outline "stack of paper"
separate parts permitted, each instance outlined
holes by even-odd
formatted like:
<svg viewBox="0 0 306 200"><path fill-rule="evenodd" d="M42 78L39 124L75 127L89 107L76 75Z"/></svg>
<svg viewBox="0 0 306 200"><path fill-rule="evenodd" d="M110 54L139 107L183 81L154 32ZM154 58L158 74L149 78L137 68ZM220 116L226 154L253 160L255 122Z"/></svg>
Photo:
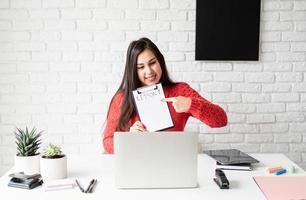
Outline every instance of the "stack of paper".
<svg viewBox="0 0 306 200"><path fill-rule="evenodd" d="M133 91L133 95L137 110L138 115L140 120L145 126L148 131L153 132L163 130L174 126L167 102L162 101L165 97L165 95L161 83L155 85L145 86Z"/></svg>
<svg viewBox="0 0 306 200"><path fill-rule="evenodd" d="M73 189L75 185L75 181L71 179L58 179L60 180L56 180L49 182L48 182L44 184L45 191L63 190L66 189Z"/></svg>
<svg viewBox="0 0 306 200"><path fill-rule="evenodd" d="M236 164L224 165L218 162L216 162L216 168L226 170L236 170L251 171L252 169L252 165L250 163L240 164Z"/></svg>

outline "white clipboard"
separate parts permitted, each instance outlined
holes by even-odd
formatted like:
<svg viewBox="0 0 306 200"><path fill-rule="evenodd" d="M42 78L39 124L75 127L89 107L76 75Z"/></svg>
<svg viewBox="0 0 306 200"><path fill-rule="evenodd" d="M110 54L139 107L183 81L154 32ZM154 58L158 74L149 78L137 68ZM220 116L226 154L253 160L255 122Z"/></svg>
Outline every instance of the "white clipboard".
<svg viewBox="0 0 306 200"><path fill-rule="evenodd" d="M137 110L140 121L144 124L147 130L151 132L158 131L165 129L170 128L174 126L167 102L162 101L165 97L163 89L161 83L156 84L139 88L133 91L133 95Z"/></svg>

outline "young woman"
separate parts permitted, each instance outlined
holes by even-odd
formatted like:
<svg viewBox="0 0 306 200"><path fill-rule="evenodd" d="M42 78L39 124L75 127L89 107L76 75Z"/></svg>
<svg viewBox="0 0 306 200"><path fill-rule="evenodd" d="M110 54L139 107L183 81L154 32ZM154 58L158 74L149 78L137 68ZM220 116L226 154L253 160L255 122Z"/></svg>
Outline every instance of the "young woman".
<svg viewBox="0 0 306 200"><path fill-rule="evenodd" d="M190 116L195 117L211 127L224 127L227 123L227 117L225 111L220 107L206 100L187 84L182 82L174 83L169 77L164 58L163 56L155 44L147 38L141 38L141 39L131 42L128 48L127 52L125 69L122 81L110 104L107 116L107 121L104 133L103 143L105 151L109 153L113 153L113 137L115 131L119 131L142 132L146 131L145 125L139 119L136 113L136 108L133 100L132 91L142 86L150 85L158 83L162 84L166 99L169 105L169 109L175 126L163 131L183 131L187 121Z"/></svg>

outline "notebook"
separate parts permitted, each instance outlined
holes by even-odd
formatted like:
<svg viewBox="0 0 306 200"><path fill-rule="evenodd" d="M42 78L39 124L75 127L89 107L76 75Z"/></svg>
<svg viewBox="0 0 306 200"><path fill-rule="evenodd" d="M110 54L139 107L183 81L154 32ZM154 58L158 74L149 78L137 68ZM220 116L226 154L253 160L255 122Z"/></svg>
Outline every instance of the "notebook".
<svg viewBox="0 0 306 200"><path fill-rule="evenodd" d="M214 150L204 151L204 152L216 160L219 164L224 165L238 165L247 164L258 163L259 161L247 154L237 149L223 149L221 150Z"/></svg>
<svg viewBox="0 0 306 200"><path fill-rule="evenodd" d="M115 132L114 141L115 173L115 182L117 188L188 188L197 187L197 163L198 141L198 134L194 133L180 132L153 132L145 133Z"/></svg>
<svg viewBox="0 0 306 200"><path fill-rule="evenodd" d="M152 132L162 130L173 127L173 123L172 119L167 103L162 101L165 97L163 89L161 83L148 86L142 87L135 90L133 92L134 101L136 105L138 115L140 120L145 126L147 130Z"/></svg>
<svg viewBox="0 0 306 200"><path fill-rule="evenodd" d="M254 180L265 196L267 200L295 200L306 199L306 192L305 188L306 182L306 176L285 176L281 177L277 176L257 176L252 178L254 179Z"/></svg>

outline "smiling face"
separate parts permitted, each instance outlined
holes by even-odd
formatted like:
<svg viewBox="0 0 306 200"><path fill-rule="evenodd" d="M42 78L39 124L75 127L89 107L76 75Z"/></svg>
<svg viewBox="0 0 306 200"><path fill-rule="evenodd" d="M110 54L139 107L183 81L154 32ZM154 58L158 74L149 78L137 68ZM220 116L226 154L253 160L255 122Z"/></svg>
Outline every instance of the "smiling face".
<svg viewBox="0 0 306 200"><path fill-rule="evenodd" d="M137 62L137 74L139 79L143 86L155 84L159 82L162 74L162 70L160 65L156 57L152 51L148 49L146 49L138 55Z"/></svg>

